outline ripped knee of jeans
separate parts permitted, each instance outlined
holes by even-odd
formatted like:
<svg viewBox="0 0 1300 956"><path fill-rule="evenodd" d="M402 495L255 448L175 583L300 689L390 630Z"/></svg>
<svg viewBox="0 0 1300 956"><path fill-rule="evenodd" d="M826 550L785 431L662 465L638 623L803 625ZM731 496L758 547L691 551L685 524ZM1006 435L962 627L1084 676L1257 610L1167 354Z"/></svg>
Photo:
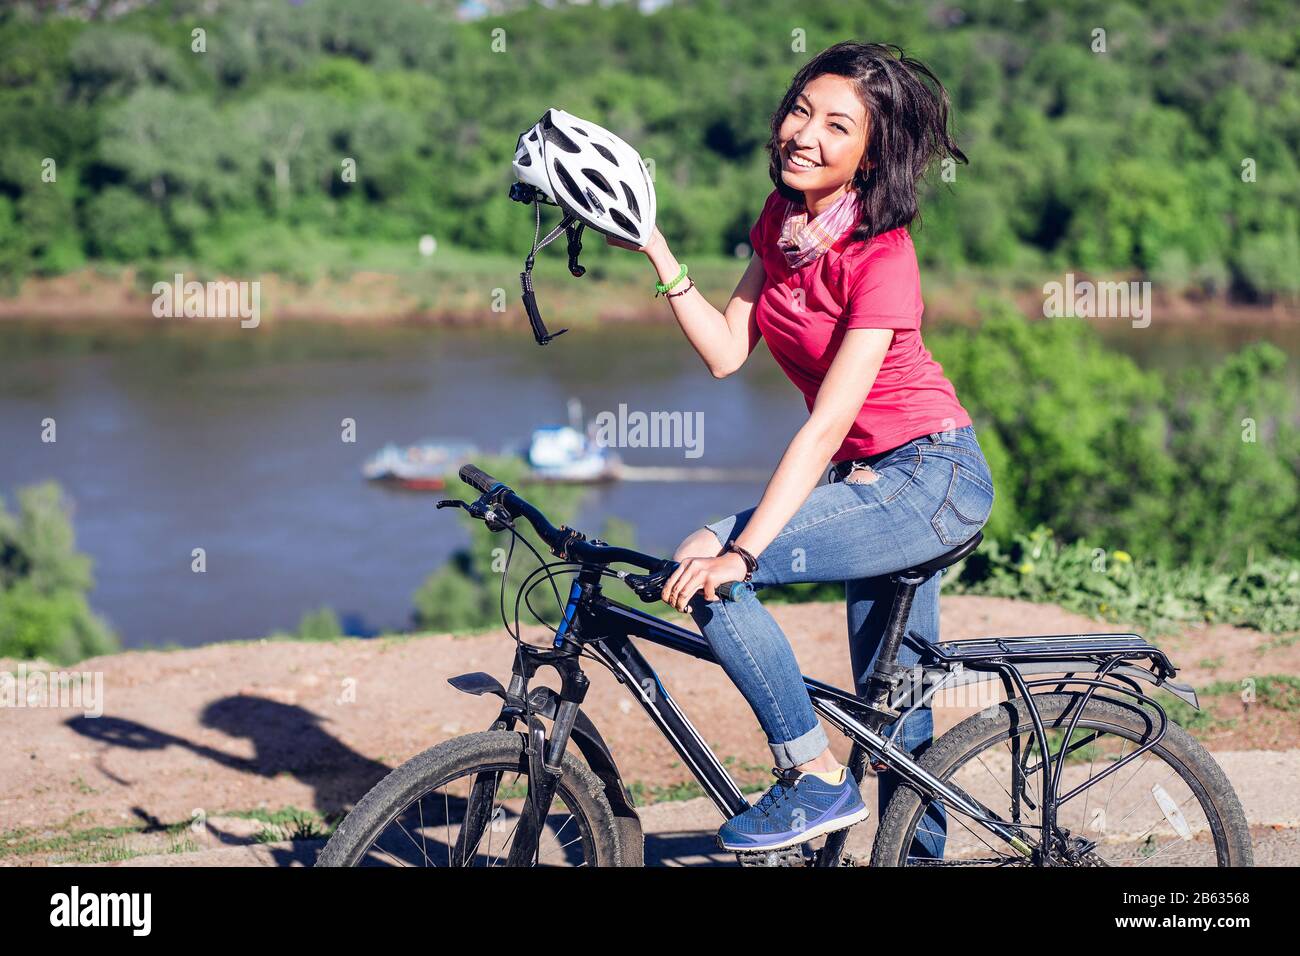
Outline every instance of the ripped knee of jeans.
<svg viewBox="0 0 1300 956"><path fill-rule="evenodd" d="M849 484L870 484L880 480L880 475L874 469L867 465L854 465L851 471L844 479L844 483Z"/></svg>

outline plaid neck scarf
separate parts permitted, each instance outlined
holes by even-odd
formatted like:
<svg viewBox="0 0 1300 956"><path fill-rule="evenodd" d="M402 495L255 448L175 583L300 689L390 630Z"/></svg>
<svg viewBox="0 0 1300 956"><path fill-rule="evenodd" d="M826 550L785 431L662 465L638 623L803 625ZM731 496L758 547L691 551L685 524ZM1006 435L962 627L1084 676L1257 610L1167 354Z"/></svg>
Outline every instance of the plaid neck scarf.
<svg viewBox="0 0 1300 956"><path fill-rule="evenodd" d="M828 208L809 221L806 206L787 202L778 245L792 270L801 268L813 262L828 250L860 218L856 191L849 189Z"/></svg>

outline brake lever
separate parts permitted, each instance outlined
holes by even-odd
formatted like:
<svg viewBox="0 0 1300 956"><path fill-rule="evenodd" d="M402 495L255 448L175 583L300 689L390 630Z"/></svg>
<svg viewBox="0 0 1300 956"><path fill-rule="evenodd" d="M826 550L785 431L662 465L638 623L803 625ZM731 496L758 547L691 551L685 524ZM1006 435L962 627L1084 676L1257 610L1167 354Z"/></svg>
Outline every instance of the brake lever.
<svg viewBox="0 0 1300 956"><path fill-rule="evenodd" d="M628 572L619 572L619 576L626 585L645 603L652 603L661 599L663 586L677 566L677 562L669 562L654 573L640 574Z"/></svg>
<svg viewBox="0 0 1300 956"><path fill-rule="evenodd" d="M437 502L436 508L451 507L462 507L473 517L484 521L490 531L497 532L508 529L513 529L514 525L508 516L497 511L481 497L471 505L459 499L444 499Z"/></svg>
<svg viewBox="0 0 1300 956"><path fill-rule="evenodd" d="M651 603L662 599L662 589L667 580L678 566L677 562L668 561L656 572L649 574L640 574L620 572L618 577L645 603ZM740 599L742 589L748 588L752 591L752 586L742 582L725 582L715 587L715 593L721 600L736 601Z"/></svg>

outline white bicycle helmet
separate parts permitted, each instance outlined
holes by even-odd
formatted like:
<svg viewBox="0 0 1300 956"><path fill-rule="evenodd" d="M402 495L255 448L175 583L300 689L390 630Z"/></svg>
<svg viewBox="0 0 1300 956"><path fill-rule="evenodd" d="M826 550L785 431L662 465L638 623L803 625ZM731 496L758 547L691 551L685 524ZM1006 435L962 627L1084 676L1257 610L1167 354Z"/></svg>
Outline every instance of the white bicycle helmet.
<svg viewBox="0 0 1300 956"><path fill-rule="evenodd" d="M553 107L531 129L520 135L512 167L519 182L531 186L584 225L640 246L648 242L654 229L656 210L655 191L646 167L638 153L622 139L604 129Z"/></svg>

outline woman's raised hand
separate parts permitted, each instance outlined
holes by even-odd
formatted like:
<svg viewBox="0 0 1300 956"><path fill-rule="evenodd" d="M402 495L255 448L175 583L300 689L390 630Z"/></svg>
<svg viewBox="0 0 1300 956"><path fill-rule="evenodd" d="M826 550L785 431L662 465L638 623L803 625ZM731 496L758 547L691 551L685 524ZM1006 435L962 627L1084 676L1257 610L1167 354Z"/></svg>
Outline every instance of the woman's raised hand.
<svg viewBox="0 0 1300 956"><path fill-rule="evenodd" d="M608 245L614 246L642 253L647 253L657 244L663 242L663 238L656 226L650 238L644 246L638 246L627 241L606 235L606 241Z"/></svg>

